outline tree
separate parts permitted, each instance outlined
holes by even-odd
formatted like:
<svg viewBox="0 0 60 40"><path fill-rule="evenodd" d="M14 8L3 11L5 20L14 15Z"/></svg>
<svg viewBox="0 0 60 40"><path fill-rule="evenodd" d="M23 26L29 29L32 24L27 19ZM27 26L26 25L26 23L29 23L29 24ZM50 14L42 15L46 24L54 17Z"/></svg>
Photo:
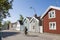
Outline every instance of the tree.
<svg viewBox="0 0 60 40"><path fill-rule="evenodd" d="M8 24L6 20L2 26L4 26L2 28L3 30L8 28L7 27Z"/></svg>
<svg viewBox="0 0 60 40"><path fill-rule="evenodd" d="M23 24L23 20L24 18L21 14L20 16L20 21L19 21L22 26Z"/></svg>
<svg viewBox="0 0 60 40"><path fill-rule="evenodd" d="M10 0L0 0L0 27L1 27L1 23L4 17L5 18L8 16L10 16L9 9L12 9L12 4L13 0L9 1ZM1 34L2 34L0 31L0 40L2 40L1 38ZM1 29L2 28L0 28L0 29Z"/></svg>
<svg viewBox="0 0 60 40"><path fill-rule="evenodd" d="M20 15L20 21L24 21L22 20L24 19L22 15Z"/></svg>
<svg viewBox="0 0 60 40"><path fill-rule="evenodd" d="M6 16L10 16L9 11L9 9L12 9L12 4L13 0L9 1L10 0L0 0L0 13L3 18L6 18Z"/></svg>
<svg viewBox="0 0 60 40"><path fill-rule="evenodd" d="M12 22L8 21L7 22L8 28L7 29L11 28L10 27L10 23Z"/></svg>
<svg viewBox="0 0 60 40"><path fill-rule="evenodd" d="M8 15L10 17L9 9L12 9L12 4L13 0L9 1L10 0L0 0L0 23L1 25L1 21L2 21L4 17L5 19Z"/></svg>
<svg viewBox="0 0 60 40"><path fill-rule="evenodd" d="M12 23L10 21L6 21L8 26L10 25L8 24Z"/></svg>

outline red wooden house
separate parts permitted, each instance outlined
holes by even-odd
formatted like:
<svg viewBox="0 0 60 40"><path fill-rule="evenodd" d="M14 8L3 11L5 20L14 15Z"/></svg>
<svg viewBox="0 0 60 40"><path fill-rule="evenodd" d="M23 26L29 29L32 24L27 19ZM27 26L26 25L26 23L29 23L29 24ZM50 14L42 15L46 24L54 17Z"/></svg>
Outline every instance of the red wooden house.
<svg viewBox="0 0 60 40"><path fill-rule="evenodd" d="M43 22L43 31L49 33L55 33L60 34L60 7L51 6L49 7L48 8L45 12L41 17Z"/></svg>

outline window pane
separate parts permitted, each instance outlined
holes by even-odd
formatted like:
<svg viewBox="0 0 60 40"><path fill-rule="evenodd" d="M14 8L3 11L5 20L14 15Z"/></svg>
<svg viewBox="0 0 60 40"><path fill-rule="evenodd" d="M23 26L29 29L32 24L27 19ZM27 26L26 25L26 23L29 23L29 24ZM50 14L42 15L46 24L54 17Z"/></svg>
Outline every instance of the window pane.
<svg viewBox="0 0 60 40"><path fill-rule="evenodd" d="M51 13L50 12L50 17L52 17Z"/></svg>
<svg viewBox="0 0 60 40"><path fill-rule="evenodd" d="M54 12L52 12L52 17L54 17Z"/></svg>
<svg viewBox="0 0 60 40"><path fill-rule="evenodd" d="M35 29L35 26L33 26L33 29Z"/></svg>
<svg viewBox="0 0 60 40"><path fill-rule="evenodd" d="M55 23L53 23L53 30L55 27Z"/></svg>
<svg viewBox="0 0 60 40"><path fill-rule="evenodd" d="M52 24L50 24L50 28L52 28Z"/></svg>

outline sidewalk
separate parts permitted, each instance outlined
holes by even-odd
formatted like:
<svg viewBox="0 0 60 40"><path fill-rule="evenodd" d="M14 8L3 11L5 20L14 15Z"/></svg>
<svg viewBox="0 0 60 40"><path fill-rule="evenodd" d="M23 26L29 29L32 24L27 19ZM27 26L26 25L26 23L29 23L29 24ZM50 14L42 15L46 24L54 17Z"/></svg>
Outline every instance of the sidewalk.
<svg viewBox="0 0 60 40"><path fill-rule="evenodd" d="M39 35L41 33L33 32L28 32L29 35Z"/></svg>
<svg viewBox="0 0 60 40"><path fill-rule="evenodd" d="M42 33L29 32L28 31L28 35L24 35L24 32L18 32L20 33L10 36L9 36L5 38L2 39L5 40L60 40L60 35L56 34L44 33L40 34ZM10 32L14 32L10 30L6 30L3 32L7 32L5 31ZM15 32L17 32L16 30Z"/></svg>
<svg viewBox="0 0 60 40"><path fill-rule="evenodd" d="M56 34L48 33L41 33L29 32L29 35L35 35L39 37L40 38L47 40L47 39L50 40L60 40L60 34Z"/></svg>

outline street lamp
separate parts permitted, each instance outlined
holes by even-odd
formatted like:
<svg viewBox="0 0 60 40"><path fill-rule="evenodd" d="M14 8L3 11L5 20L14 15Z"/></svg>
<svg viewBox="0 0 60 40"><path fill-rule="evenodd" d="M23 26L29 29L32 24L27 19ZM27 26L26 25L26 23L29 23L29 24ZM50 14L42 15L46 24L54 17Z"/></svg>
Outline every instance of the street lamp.
<svg viewBox="0 0 60 40"><path fill-rule="evenodd" d="M36 15L36 11L35 8L31 7L29 8L33 9L33 10Z"/></svg>

